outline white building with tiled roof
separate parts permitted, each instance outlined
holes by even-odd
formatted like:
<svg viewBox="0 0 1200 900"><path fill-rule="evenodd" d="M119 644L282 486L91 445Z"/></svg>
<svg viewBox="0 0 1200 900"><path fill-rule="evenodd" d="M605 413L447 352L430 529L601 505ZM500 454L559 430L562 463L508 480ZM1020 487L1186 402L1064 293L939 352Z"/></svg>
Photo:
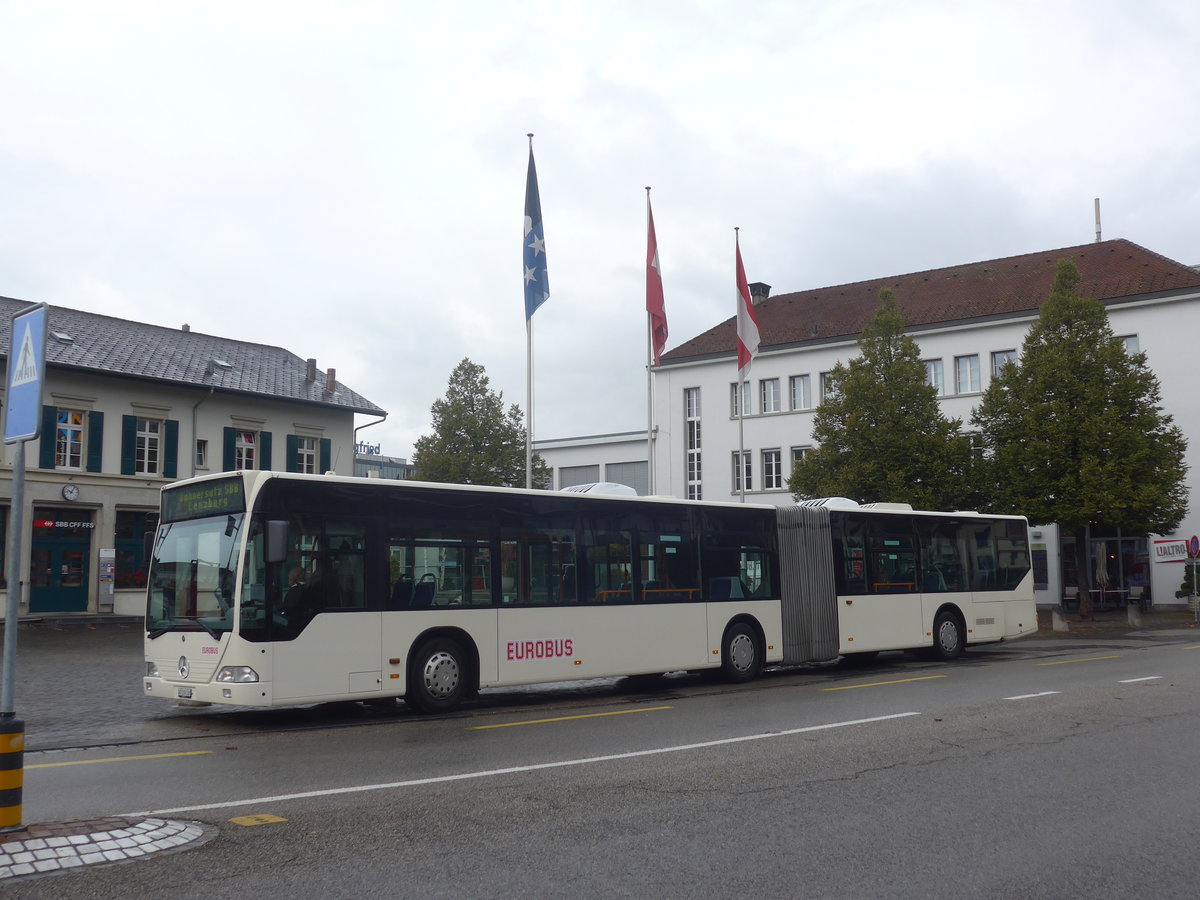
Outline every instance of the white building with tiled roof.
<svg viewBox="0 0 1200 900"><path fill-rule="evenodd" d="M49 307L41 437L26 444L24 539L29 558L21 614L80 612L144 613L143 535L153 522L161 486L177 478L245 468L354 474L356 415L383 417L385 411L336 380L334 370L323 371L286 349L158 326L53 306ZM0 560L7 556L14 447L6 446L0 459ZM32 304L0 297L0 354L7 354L11 316ZM9 565L0 566L0 597L11 575Z"/></svg>
<svg viewBox="0 0 1200 900"><path fill-rule="evenodd" d="M1077 291L1104 304L1113 330L1135 351L1144 351L1162 386L1163 404L1189 439L1188 461L1193 508L1200 499L1200 392L1194 367L1196 337L1200 332L1200 271L1121 239L770 297L767 284L752 285L762 338L748 384L743 385L746 501L782 505L793 503L786 486L795 460L812 447L813 414L822 397L822 378L838 364L858 355L857 337L878 308L880 289L891 290L910 333L917 342L945 414L967 422L996 370L1020 351L1025 335L1050 291L1058 259L1074 259L1083 277ZM665 353L654 375L655 427L653 479L656 494L719 501L738 501L739 422L734 320L733 316ZM1154 540L1200 535L1200 515L1189 513L1175 536L1125 535L1098 524L1091 532L1091 573L1098 559L1106 558L1114 600L1133 587L1148 589L1156 604L1176 604L1182 566L1153 562ZM634 459L647 460L645 432L619 435L619 440L583 439L536 442L536 449L553 469L556 488L577 479L580 472L604 474L610 462L628 467ZM1053 525L1033 529L1039 603L1056 603L1075 579L1073 552Z"/></svg>

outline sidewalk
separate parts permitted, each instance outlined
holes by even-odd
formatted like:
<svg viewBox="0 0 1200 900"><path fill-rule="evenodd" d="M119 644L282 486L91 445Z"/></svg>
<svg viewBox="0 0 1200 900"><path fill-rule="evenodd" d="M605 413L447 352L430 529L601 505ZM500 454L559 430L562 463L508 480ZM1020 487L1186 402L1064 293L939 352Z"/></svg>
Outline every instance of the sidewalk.
<svg viewBox="0 0 1200 900"><path fill-rule="evenodd" d="M1090 619L1082 619L1077 609L1064 612L1058 609L1058 615L1066 625L1067 631L1054 630L1056 607L1039 607L1039 632L1031 639L1050 638L1061 638L1067 636L1098 638L1117 638L1154 632L1180 631L1185 637L1189 629L1196 632L1196 637L1200 640L1200 628L1197 624L1196 614L1186 609L1173 608L1169 609L1152 608L1147 611L1134 611L1140 622L1131 622L1130 611L1124 608L1095 611Z"/></svg>

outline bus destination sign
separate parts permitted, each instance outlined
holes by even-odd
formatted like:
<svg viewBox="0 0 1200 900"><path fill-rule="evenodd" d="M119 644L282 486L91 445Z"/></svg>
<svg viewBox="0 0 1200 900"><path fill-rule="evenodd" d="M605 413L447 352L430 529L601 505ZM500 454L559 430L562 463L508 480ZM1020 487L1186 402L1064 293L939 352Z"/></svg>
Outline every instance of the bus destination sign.
<svg viewBox="0 0 1200 900"><path fill-rule="evenodd" d="M178 521L216 515L240 513L245 511L245 502L242 478L231 478L218 481L197 483L164 491L162 497L162 516L164 522Z"/></svg>

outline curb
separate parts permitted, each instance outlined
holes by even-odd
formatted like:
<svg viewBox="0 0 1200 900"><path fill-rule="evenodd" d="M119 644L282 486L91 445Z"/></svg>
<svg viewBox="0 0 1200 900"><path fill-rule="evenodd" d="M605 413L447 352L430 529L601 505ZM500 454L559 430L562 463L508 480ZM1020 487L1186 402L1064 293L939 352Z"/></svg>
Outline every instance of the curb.
<svg viewBox="0 0 1200 900"><path fill-rule="evenodd" d="M153 854L182 850L201 845L217 835L216 829L199 822L179 822L150 817L142 818L107 817L100 819L28 826L22 830L0 834L0 883L7 879L45 875L93 865L104 865L140 859Z"/></svg>
<svg viewBox="0 0 1200 900"><path fill-rule="evenodd" d="M81 613L77 614L37 614L18 616L17 627L58 627L71 626L91 628L100 625L143 625L145 617L130 615ZM3 632L6 622L0 618L0 632Z"/></svg>

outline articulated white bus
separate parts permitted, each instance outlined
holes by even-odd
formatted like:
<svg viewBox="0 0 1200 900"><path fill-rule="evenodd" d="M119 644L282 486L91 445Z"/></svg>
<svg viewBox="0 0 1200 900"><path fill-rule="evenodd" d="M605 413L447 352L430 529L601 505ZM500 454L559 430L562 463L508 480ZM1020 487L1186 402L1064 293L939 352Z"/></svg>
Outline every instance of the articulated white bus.
<svg viewBox="0 0 1200 900"><path fill-rule="evenodd" d="M200 477L164 487L148 586L144 691L147 696L243 706L277 706L401 696L422 712L448 711L483 687L712 668L731 681L749 681L767 664L794 664L891 649L920 649L949 660L969 645L1013 639L1037 630L1026 521L1019 517L919 512L905 508L776 507L252 471Z"/></svg>

